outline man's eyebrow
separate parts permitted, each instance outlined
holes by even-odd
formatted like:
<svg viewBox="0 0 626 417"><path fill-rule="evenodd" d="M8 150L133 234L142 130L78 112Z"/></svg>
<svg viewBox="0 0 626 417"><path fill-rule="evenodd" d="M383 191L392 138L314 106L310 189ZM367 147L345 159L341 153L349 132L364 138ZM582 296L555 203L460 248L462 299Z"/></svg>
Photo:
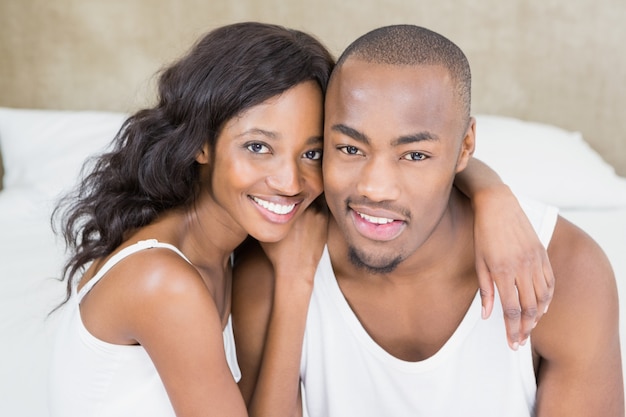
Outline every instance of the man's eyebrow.
<svg viewBox="0 0 626 417"><path fill-rule="evenodd" d="M427 141L438 141L440 137L427 131L423 131L425 132L421 132L409 135L405 135L400 137L392 142L392 146L396 146L413 143Z"/></svg>
<svg viewBox="0 0 626 417"><path fill-rule="evenodd" d="M426 141L438 141L440 137L430 132L424 131L413 134L404 135L392 141L392 146L396 146ZM342 124L337 124L332 126L332 130L339 132L355 140L368 145L370 142L369 138L364 134L352 128Z"/></svg>
<svg viewBox="0 0 626 417"><path fill-rule="evenodd" d="M331 129L338 132L343 134L355 140L364 144L369 144L370 142L367 136L360 132L354 129L343 124L334 124Z"/></svg>

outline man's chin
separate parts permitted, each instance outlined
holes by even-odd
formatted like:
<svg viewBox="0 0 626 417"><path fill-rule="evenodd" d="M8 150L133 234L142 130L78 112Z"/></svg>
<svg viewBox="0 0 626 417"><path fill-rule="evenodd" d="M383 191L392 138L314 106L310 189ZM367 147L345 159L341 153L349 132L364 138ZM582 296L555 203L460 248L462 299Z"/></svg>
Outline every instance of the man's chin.
<svg viewBox="0 0 626 417"><path fill-rule="evenodd" d="M351 246L349 249L348 253L350 261L355 267L362 269L372 274L388 274L394 271L401 262L402 260L401 256L391 256L387 257L379 255L368 255L358 250Z"/></svg>

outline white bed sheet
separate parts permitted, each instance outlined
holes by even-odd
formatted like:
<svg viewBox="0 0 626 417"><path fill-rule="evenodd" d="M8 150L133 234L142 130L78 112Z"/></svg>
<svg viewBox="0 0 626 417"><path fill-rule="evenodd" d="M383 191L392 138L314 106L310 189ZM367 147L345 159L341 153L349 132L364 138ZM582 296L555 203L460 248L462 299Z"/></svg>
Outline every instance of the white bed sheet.
<svg viewBox="0 0 626 417"><path fill-rule="evenodd" d="M53 278L59 274L63 260L63 247L54 237L49 224L50 203L29 190L16 189L0 191L0 339L0 416L48 417L46 392L48 359L55 316L47 317L52 308L62 300L64 293L64 284Z"/></svg>

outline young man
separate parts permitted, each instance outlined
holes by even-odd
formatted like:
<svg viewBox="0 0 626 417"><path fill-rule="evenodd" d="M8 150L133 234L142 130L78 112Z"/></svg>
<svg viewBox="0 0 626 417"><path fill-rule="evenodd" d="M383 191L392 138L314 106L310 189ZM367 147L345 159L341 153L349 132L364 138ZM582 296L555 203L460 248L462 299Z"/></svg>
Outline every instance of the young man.
<svg viewBox="0 0 626 417"><path fill-rule="evenodd" d="M558 216L555 209L534 203L525 204L525 211L547 249L557 283L549 311L532 331L529 341L514 351L507 346L499 299L494 302L494 315L490 320L480 321L480 301L474 257L472 208L467 198L453 186L454 175L466 167L475 147L475 121L470 116L470 69L464 53L448 39L421 27L402 25L377 29L356 40L341 56L335 69L326 96L324 169L325 197L331 212L327 240L313 283L294 276L291 282L273 281L262 259L243 266L242 271L255 271L246 282L248 293L258 290L262 296L247 299L249 308L233 312L244 330L237 346L243 374L256 375L262 359L280 361L273 352L282 351L283 371L275 376L274 392L260 395L245 387L244 394L254 407L256 398L286 402L285 415L298 414L298 374L304 388L308 413L311 417L334 416L558 416L624 416L624 395L618 331L618 305L615 281L609 262L596 243L575 226ZM288 342L275 337L278 331L293 337Z"/></svg>

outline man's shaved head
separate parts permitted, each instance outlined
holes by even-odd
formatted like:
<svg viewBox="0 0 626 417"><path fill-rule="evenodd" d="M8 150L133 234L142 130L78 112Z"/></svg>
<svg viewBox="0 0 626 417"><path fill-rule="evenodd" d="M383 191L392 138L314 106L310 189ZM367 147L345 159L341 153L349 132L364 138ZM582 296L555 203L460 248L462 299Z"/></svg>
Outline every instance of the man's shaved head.
<svg viewBox="0 0 626 417"><path fill-rule="evenodd" d="M411 25L395 25L378 28L360 37L347 47L338 60L335 71L339 70L346 60L353 59L379 64L385 64L401 66L438 65L446 68L455 84L455 90L466 117L470 116L471 98L471 73L468 61L465 55L458 46L445 37L422 27Z"/></svg>

